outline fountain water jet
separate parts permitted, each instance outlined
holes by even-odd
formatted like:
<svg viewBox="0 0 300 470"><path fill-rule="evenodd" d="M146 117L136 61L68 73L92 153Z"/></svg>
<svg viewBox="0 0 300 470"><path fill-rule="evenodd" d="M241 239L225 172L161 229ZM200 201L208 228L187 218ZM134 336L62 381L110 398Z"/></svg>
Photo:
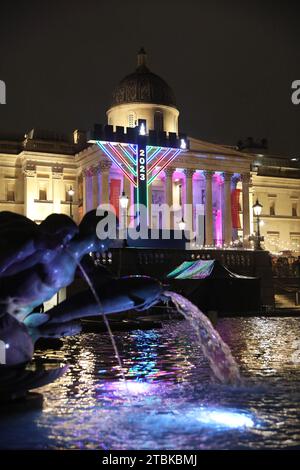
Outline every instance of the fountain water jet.
<svg viewBox="0 0 300 470"><path fill-rule="evenodd" d="M177 293L166 290L163 294L163 298L171 299L177 309L189 322L194 329L199 340L200 346L204 355L207 359L214 375L221 383L237 385L241 383L241 379L238 367L235 360L232 355L229 347L222 339L218 332L214 328L209 319L191 302L184 297ZM110 338L120 370L123 381L127 384L122 361L107 317L102 307L101 301L97 293L89 276L78 259L70 251L70 255L75 260L99 308L99 312L102 316Z"/></svg>
<svg viewBox="0 0 300 470"><path fill-rule="evenodd" d="M215 330L210 321L197 307L184 297L179 294L169 291L165 291L162 296L172 300L178 310L189 322L194 329L198 337L201 349L208 361L211 369L214 375L221 383L237 385L241 383L241 379L238 367L235 360L232 355L229 347L222 339L218 332ZM76 262L95 300L99 307L99 312L102 316L110 338L118 363L123 381L127 383L122 362L109 322L106 315L103 310L101 301L96 291L90 278L80 262L70 252L70 254Z"/></svg>
<svg viewBox="0 0 300 470"><path fill-rule="evenodd" d="M211 369L217 379L223 383L237 385L241 383L241 378L238 367L235 360L232 355L229 347L222 339L218 332L215 330L210 321L196 306L184 297L177 293L165 291L163 295L172 301L178 310L191 325L195 331L199 340L200 346L204 355L207 359Z"/></svg>
<svg viewBox="0 0 300 470"><path fill-rule="evenodd" d="M110 326L109 322L105 313L104 313L100 299L94 287L90 278L80 262L76 258L72 253L68 251L70 255L76 261L77 265L81 272L91 292L95 299L95 300L99 307L99 313L102 315L104 323L106 327L113 347L118 364L120 368L120 372L123 380L126 384L126 378L124 372L122 361L116 344L115 339Z"/></svg>

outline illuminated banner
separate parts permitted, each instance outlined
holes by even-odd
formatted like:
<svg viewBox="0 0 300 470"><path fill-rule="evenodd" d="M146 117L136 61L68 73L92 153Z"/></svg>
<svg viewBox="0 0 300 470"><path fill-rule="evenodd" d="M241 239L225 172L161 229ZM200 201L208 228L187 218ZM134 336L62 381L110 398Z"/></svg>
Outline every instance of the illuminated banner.
<svg viewBox="0 0 300 470"><path fill-rule="evenodd" d="M147 152L146 143L146 136L139 136L138 142L137 157L137 186L136 190L137 192L137 196L136 200L137 204L141 204L147 207L147 160L146 155L147 157L146 150Z"/></svg>
<svg viewBox="0 0 300 470"><path fill-rule="evenodd" d="M119 202L121 190L121 180L119 179L111 179L110 182L110 203L114 208L116 212L117 217L119 217Z"/></svg>
<svg viewBox="0 0 300 470"><path fill-rule="evenodd" d="M120 143L100 141L95 141L106 156L116 165L135 188L135 203L147 205L147 189L159 175L182 151L182 149L174 148L159 147L147 145L147 136L139 135L137 140L137 144Z"/></svg>
<svg viewBox="0 0 300 470"><path fill-rule="evenodd" d="M135 188L135 203L143 205L147 207L148 203L148 188L164 169L181 153L188 149L188 142L185 135L181 134L177 137L176 133L157 132L153 130L147 130L147 124L145 119L138 119L138 125L134 128L124 128L116 125L116 130L110 125L103 126L96 124L88 140L89 143L96 143L102 151L120 170Z"/></svg>

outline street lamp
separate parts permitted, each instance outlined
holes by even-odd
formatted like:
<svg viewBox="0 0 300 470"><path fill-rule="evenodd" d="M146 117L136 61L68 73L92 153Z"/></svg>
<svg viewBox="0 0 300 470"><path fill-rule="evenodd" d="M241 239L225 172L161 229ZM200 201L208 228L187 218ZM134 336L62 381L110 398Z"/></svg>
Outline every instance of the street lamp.
<svg viewBox="0 0 300 470"><path fill-rule="evenodd" d="M181 138L180 141L180 148L184 150L188 149L187 148L187 144L185 140L186 139Z"/></svg>
<svg viewBox="0 0 300 470"><path fill-rule="evenodd" d="M127 220L127 211L129 200L128 195L127 197L124 191L123 191L119 199L119 202L121 210L121 215L120 226L121 238L124 239L126 238Z"/></svg>
<svg viewBox="0 0 300 470"><path fill-rule="evenodd" d="M127 197L125 193L123 190L122 194L119 199L120 199L120 205L121 209L126 210L127 210L128 205L129 201L128 195Z"/></svg>
<svg viewBox="0 0 300 470"><path fill-rule="evenodd" d="M263 205L259 203L258 199L256 199L256 201L254 205L253 206L253 212L256 217L257 225L257 230L255 240L255 249L258 250L262 250L261 244L261 240L262 242L264 238L260 236L260 217L262 210Z"/></svg>
<svg viewBox="0 0 300 470"><path fill-rule="evenodd" d="M183 231L185 230L186 223L185 222L183 218L182 218L180 222L178 223L179 227L180 230Z"/></svg>
<svg viewBox="0 0 300 470"><path fill-rule="evenodd" d="M70 206L70 217L73 218L72 207L73 199L73 195L74 197L75 192L72 187L72 185L68 191Z"/></svg>

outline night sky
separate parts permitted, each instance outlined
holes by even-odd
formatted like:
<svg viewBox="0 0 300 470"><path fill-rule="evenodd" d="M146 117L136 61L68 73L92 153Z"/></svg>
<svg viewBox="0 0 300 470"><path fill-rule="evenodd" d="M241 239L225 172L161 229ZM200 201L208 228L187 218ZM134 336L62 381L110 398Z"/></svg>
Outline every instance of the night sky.
<svg viewBox="0 0 300 470"><path fill-rule="evenodd" d="M62 132L70 132L77 128L86 130L96 122L106 122L105 111L109 104L112 90L121 78L135 69L137 50L143 45L148 53L148 63L151 70L164 78L174 90L180 112L180 130L200 139L221 143L232 144L245 137L268 138L271 152L292 156L300 156L300 105L296 106L291 103L291 82L300 78L300 41L299 10L295 1L174 0L166 1L84 0L0 1L0 79L7 83L7 105L0 105L0 135L23 133L34 127Z"/></svg>

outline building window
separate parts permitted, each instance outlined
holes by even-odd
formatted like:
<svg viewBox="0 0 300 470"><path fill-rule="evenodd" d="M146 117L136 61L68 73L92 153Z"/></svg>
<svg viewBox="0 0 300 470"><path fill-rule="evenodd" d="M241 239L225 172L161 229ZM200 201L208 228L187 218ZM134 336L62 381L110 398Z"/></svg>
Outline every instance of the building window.
<svg viewBox="0 0 300 470"><path fill-rule="evenodd" d="M41 201L47 201L48 199L48 181L43 179L39 181L38 182L38 200Z"/></svg>
<svg viewBox="0 0 300 470"><path fill-rule="evenodd" d="M6 200L11 202L15 201L15 183L12 182L8 182L6 188Z"/></svg>
<svg viewBox="0 0 300 470"><path fill-rule="evenodd" d="M155 111L154 116L154 129L158 132L160 132L164 130L163 118L163 114L162 111Z"/></svg>
<svg viewBox="0 0 300 470"><path fill-rule="evenodd" d="M298 215L298 209L297 205L298 206L297 202L293 202L292 205L292 215L293 217L297 217Z"/></svg>
<svg viewBox="0 0 300 470"><path fill-rule="evenodd" d="M132 128L136 126L136 118L135 113L130 113L128 116L128 127L131 127Z"/></svg>
<svg viewBox="0 0 300 470"><path fill-rule="evenodd" d="M39 189L39 200L42 201L46 201L47 199L47 193L46 189Z"/></svg>
<svg viewBox="0 0 300 470"><path fill-rule="evenodd" d="M11 201L11 202L15 201L15 193L13 189L8 189L7 192L7 201Z"/></svg>
<svg viewBox="0 0 300 470"><path fill-rule="evenodd" d="M270 216L275 216L275 201L270 201Z"/></svg>

